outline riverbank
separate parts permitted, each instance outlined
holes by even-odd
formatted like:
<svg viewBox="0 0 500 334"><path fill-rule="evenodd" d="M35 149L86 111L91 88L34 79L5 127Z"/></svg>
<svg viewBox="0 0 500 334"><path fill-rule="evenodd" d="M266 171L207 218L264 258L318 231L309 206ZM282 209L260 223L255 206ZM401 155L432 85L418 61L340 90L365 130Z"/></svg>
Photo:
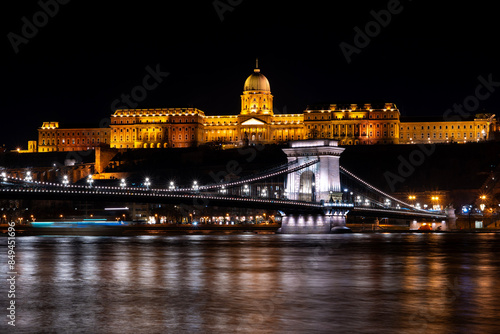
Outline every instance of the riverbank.
<svg viewBox="0 0 500 334"><path fill-rule="evenodd" d="M58 235L62 235L115 236L140 235L185 234L238 234L245 233L268 234L274 234L280 228L280 224L232 225L198 224L156 224L152 225L116 225L112 226L58 227L36 227L28 225L15 225L16 236ZM7 236L8 225L1 225L0 228L1 235Z"/></svg>
<svg viewBox="0 0 500 334"><path fill-rule="evenodd" d="M145 235L184 235L197 234L201 235L214 234L245 234L249 233L260 234L279 234L280 224L234 225L226 225L204 224L197 225L189 224L164 224L160 225L126 225L83 227L35 227L28 225L15 225L16 236L41 236L45 235L82 236L122 236ZM406 227L392 227L363 228L351 227L351 233L461 233L500 233L499 229L460 229L448 231L434 230L410 230ZM0 236L7 236L7 225L0 225Z"/></svg>

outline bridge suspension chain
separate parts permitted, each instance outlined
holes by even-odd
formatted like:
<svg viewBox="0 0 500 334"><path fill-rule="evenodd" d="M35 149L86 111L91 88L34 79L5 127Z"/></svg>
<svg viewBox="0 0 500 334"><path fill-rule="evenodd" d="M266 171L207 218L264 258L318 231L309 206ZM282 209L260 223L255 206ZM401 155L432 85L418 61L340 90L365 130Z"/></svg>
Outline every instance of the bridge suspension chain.
<svg viewBox="0 0 500 334"><path fill-rule="evenodd" d="M264 174L253 175L236 181L227 182L208 185L198 187L199 190L207 190L220 188L225 187L227 188L261 180L277 176L283 174L287 174L292 173L298 170L306 168L319 162L319 159L315 159L289 169L288 167L293 165L298 162L294 161L275 168L278 171L274 172L267 172ZM191 188L179 188L174 191L191 191ZM157 189L164 191L170 191L167 189Z"/></svg>
<svg viewBox="0 0 500 334"><path fill-rule="evenodd" d="M364 185L365 186L374 191L400 204L417 211L423 212L427 212L427 210L419 209L414 207L410 204L400 200L392 196L373 186L358 177L343 167L339 165L340 171L340 172L353 178Z"/></svg>

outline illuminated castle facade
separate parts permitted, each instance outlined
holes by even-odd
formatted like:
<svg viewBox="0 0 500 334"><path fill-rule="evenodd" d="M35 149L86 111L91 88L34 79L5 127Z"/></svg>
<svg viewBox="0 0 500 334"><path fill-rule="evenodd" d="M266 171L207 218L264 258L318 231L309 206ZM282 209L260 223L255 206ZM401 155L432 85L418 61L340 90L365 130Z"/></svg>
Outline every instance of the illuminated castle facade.
<svg viewBox="0 0 500 334"><path fill-rule="evenodd" d="M284 143L290 140L298 140L314 138L325 138L338 140L340 145L430 143L443 142L467 142L491 139L493 132L497 131L495 114L478 114L474 119L451 121L445 121L437 119L414 119L402 120L398 109L394 103L372 104L335 104L308 106L302 114L273 114L273 97L268 79L257 69L246 79L241 97L241 109L239 115L228 115L208 116L201 110L194 108L126 109L117 110L111 117L111 125L105 128L59 128L58 122L44 122L38 133L38 140L37 144L39 152L88 150L100 146L107 146L118 149L147 148L170 148L193 147L205 144L221 146L225 148L238 147L249 145Z"/></svg>

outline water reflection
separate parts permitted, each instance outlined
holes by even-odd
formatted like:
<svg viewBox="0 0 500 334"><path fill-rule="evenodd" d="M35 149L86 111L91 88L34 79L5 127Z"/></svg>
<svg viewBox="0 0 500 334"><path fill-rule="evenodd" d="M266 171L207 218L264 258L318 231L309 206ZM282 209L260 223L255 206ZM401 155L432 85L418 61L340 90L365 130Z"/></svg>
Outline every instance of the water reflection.
<svg viewBox="0 0 500 334"><path fill-rule="evenodd" d="M18 320L16 328L19 332L98 333L309 333L353 332L366 333L386 332L425 333L494 332L500 323L496 318L500 312L500 268L498 234L354 234L350 235L294 236L280 235L200 236L109 237L18 237ZM1 254L2 263L7 263L6 254Z"/></svg>

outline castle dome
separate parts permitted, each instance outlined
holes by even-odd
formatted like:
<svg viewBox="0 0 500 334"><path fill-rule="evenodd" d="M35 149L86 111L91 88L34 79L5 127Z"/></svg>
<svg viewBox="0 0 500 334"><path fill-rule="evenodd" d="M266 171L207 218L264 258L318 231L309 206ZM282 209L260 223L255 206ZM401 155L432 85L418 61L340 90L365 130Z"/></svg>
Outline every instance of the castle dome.
<svg viewBox="0 0 500 334"><path fill-rule="evenodd" d="M265 91L270 92L270 85L268 80L261 72L260 74L260 69L256 68L254 71L254 73L249 76L246 80L244 86L244 91Z"/></svg>

